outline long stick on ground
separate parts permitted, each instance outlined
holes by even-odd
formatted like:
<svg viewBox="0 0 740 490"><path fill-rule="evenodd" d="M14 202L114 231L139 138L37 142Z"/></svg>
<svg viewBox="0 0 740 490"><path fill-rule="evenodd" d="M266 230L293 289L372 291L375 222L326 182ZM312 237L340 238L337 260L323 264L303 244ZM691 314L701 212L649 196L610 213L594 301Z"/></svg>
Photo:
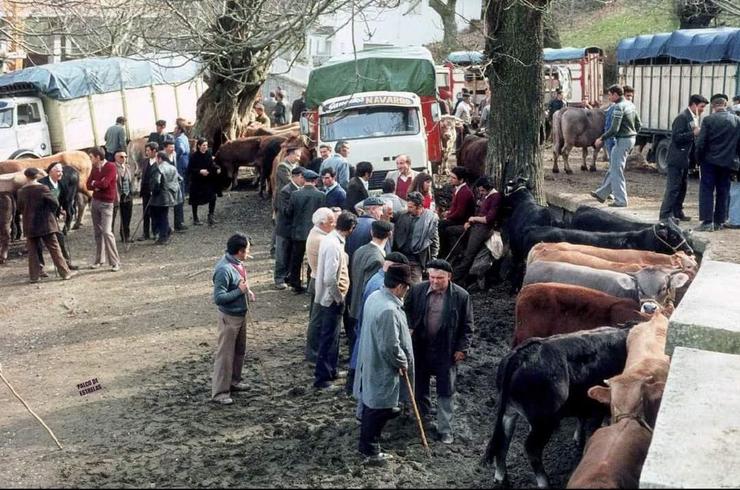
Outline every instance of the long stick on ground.
<svg viewBox="0 0 740 490"><path fill-rule="evenodd" d="M58 440L54 434L51 430L36 413L32 410L22 397L16 392L9 382L2 373L2 367L0 364L0 377L5 384L6 384L13 394L25 407L28 411L46 430L56 443L60 450L64 448L63 447Z"/></svg>
<svg viewBox="0 0 740 490"><path fill-rule="evenodd" d="M412 405L423 446L426 449L428 456L432 457L430 451L428 444L421 419L415 399L415 396L406 370L402 370L402 377L404 378L408 392Z"/></svg>
<svg viewBox="0 0 740 490"><path fill-rule="evenodd" d="M147 201L147 205L144 209L141 216L136 225L132 234L127 238L131 241L125 244L125 251L128 252L132 244L134 243L135 237L145 217L146 213L149 209L149 204Z"/></svg>

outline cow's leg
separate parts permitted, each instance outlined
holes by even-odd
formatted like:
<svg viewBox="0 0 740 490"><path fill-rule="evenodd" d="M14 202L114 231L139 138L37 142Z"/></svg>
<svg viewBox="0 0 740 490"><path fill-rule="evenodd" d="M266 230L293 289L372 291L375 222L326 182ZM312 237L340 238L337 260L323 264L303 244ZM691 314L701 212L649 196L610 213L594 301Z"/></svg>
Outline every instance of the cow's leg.
<svg viewBox="0 0 740 490"><path fill-rule="evenodd" d="M553 149L553 162L552 173L559 173L558 160L559 155L558 148L555 146Z"/></svg>
<svg viewBox="0 0 740 490"><path fill-rule="evenodd" d="M562 153L564 164L564 169L565 173L569 175L573 173L569 165L569 154L572 148L572 146L566 145L563 149Z"/></svg>
<svg viewBox="0 0 740 490"><path fill-rule="evenodd" d="M589 171L594 172L597 170L596 163L597 158L599 151L600 150L594 147L593 148L593 153L591 165L589 168Z"/></svg>
<svg viewBox="0 0 740 490"><path fill-rule="evenodd" d="M488 461L494 460L494 482L501 484L505 483L507 478L506 465L506 459L518 417L518 413L508 413L504 415L502 422L503 432L496 437L495 433L496 441L492 438L487 449L486 457Z"/></svg>
<svg viewBox="0 0 740 490"><path fill-rule="evenodd" d="M545 447L557 425L557 423L550 419L540 419L536 421L531 421L531 429L525 441L525 451L535 474L536 481L539 488L548 488L549 484L542 461L542 454Z"/></svg>
<svg viewBox="0 0 740 490"><path fill-rule="evenodd" d="M76 198L77 210L77 214L76 218L75 223L71 229L76 230L82 226L82 220L84 213L86 207L88 202L88 198L87 195L79 191Z"/></svg>
<svg viewBox="0 0 740 490"><path fill-rule="evenodd" d="M587 166L586 160L588 155L588 151L587 147L583 147L582 150L582 161L581 170L583 171L587 171L588 167Z"/></svg>

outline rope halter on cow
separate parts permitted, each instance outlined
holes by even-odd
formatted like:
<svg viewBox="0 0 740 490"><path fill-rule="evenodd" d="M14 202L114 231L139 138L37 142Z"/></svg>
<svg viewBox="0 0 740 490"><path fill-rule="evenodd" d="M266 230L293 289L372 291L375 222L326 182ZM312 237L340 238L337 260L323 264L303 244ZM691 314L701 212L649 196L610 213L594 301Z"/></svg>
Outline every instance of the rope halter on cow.
<svg viewBox="0 0 740 490"><path fill-rule="evenodd" d="M664 239L658 234L658 226L662 223L655 223L652 228L654 235L662 244L671 249L674 253L678 252L680 248L685 244L688 249L693 256L694 254L693 248L689 245L685 236L681 233L682 240L677 246L673 246Z"/></svg>
<svg viewBox="0 0 740 490"><path fill-rule="evenodd" d="M641 415L634 413L622 413L612 417L612 425L618 423L623 420L627 419L631 419L635 421L642 427L648 431L651 435L653 433L653 429L645 419L643 415Z"/></svg>

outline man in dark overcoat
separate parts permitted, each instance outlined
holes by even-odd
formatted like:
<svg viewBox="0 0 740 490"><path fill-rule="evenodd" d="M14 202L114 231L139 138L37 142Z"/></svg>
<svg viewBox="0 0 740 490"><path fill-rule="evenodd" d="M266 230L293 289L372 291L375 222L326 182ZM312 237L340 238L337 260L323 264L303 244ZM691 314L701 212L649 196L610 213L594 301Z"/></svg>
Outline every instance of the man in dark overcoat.
<svg viewBox="0 0 740 490"><path fill-rule="evenodd" d="M304 187L291 195L286 215L291 219L291 252L289 272L285 282L292 287L295 293L303 293L305 289L302 284L301 272L306 248L306 240L313 226L312 216L315 211L324 205L325 194L317 189L316 185L319 175L309 169L304 169L303 174L305 181Z"/></svg>
<svg viewBox="0 0 740 490"><path fill-rule="evenodd" d="M430 387L430 379L433 375L436 379L437 403L437 431L443 444L451 444L454 440L452 427L453 417L453 398L458 364L464 360L471 343L474 325L472 301L468 293L461 287L451 282L452 267L446 260L434 259L426 264L430 280L421 282L412 287L405 299L404 308L407 314L409 327L412 332L416 370L416 390L415 395L421 414L428 420L431 408Z"/></svg>

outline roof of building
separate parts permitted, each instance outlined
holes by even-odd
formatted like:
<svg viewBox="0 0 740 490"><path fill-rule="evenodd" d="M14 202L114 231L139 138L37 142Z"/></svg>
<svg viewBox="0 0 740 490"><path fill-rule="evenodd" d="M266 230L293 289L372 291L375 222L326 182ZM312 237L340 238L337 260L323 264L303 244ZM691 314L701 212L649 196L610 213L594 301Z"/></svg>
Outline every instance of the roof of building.
<svg viewBox="0 0 740 490"><path fill-rule="evenodd" d="M36 66L0 75L0 93L31 90L39 92L52 99L65 100L96 94L163 84L180 84L194 79L201 72L201 64L181 56L168 55L143 59L111 57L107 58L90 58Z"/></svg>
<svg viewBox="0 0 740 490"><path fill-rule="evenodd" d="M662 57L668 57L680 60L699 62L740 61L740 28L708 28L704 29L679 30L669 33L661 33L638 36L621 40L617 48L617 63L627 63L638 60Z"/></svg>

